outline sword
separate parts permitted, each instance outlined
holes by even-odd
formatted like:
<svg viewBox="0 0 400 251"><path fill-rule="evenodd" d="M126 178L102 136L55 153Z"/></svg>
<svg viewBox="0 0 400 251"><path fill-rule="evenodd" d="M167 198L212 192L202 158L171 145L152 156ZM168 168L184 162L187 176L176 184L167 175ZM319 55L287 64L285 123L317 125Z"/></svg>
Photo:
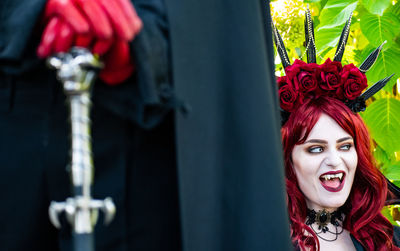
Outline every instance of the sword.
<svg viewBox="0 0 400 251"><path fill-rule="evenodd" d="M67 53L60 53L47 59L47 63L49 67L57 70L57 78L62 83L63 89L67 99L67 105L69 108L69 120L71 128L71 143L70 162L68 167L71 172L71 178L73 197L68 198L63 202L58 202L52 201L49 208L49 216L51 221L55 227L60 228L59 214L65 212L67 220L72 227L72 233L75 251L94 251L94 227L97 221L99 209L104 213L105 224L110 223L115 215L115 206L111 198L107 198L103 200L96 200L91 198L91 188L93 181L94 168L92 155L90 110L91 106L91 88L97 74L98 70L102 68L101 62L96 59L90 52L83 48L74 47Z"/></svg>

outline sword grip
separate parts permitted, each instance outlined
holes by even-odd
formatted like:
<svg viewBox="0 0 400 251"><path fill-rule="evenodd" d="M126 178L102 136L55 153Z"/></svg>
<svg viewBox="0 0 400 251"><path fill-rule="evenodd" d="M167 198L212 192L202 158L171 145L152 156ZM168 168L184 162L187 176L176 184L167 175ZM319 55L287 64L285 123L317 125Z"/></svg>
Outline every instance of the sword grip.
<svg viewBox="0 0 400 251"><path fill-rule="evenodd" d="M89 91L84 91L78 95L76 94L68 96L68 100L70 111L71 139L71 166L72 182L75 194L90 197L90 187L92 184L94 167L93 169L93 165L91 139L91 133L90 108L91 104Z"/></svg>

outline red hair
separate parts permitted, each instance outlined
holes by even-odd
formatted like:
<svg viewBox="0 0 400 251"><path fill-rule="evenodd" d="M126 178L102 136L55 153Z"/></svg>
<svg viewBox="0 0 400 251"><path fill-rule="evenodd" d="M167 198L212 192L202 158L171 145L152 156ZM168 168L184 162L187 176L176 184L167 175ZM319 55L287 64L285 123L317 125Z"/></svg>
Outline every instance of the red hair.
<svg viewBox="0 0 400 251"><path fill-rule="evenodd" d="M288 210L291 223L291 235L293 243L303 249L319 250L319 244L316 234L305 224L306 216L306 204L304 196L299 188L296 176L292 167L291 155L295 144L303 144L322 113L331 117L348 133L353 137L358 157L358 162L352 189L343 209L346 215L343 225L367 250L387 250L398 249L392 244L393 226L381 213L387 194L387 186L385 178L375 166L370 146L370 139L368 131L364 123L358 114L354 114L344 103L336 99L324 96L317 99L307 100L293 112L281 130L284 155Z"/></svg>

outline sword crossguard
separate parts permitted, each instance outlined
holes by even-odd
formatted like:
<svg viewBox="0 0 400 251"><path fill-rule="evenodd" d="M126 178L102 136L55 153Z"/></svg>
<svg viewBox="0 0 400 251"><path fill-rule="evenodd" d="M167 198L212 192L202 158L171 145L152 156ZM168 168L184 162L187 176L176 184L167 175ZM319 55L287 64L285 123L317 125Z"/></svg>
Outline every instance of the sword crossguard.
<svg viewBox="0 0 400 251"><path fill-rule="evenodd" d="M64 202L51 202L49 209L50 222L57 228L61 228L61 224L59 218L61 213L65 212L67 220L78 233L91 233L95 224L96 224L98 216L98 211L101 210L104 214L104 224L107 225L112 221L116 213L116 209L113 200L109 197L103 200L96 200L88 198L82 196L80 197L69 198ZM91 226L89 226L80 224L80 219L90 217Z"/></svg>

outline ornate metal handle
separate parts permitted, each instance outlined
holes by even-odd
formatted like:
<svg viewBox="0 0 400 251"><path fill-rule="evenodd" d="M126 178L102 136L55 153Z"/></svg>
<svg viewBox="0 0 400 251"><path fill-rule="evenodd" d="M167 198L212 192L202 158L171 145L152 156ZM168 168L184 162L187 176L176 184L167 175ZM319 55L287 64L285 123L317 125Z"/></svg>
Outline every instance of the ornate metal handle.
<svg viewBox="0 0 400 251"><path fill-rule="evenodd" d="M112 221L116 210L113 202L111 198L107 198L103 200L94 200L91 196L91 187L93 180L93 175L94 169L93 164L91 138L91 122L90 117L91 99L91 95L90 91L98 70L102 67L101 62L96 59L90 52L83 48L76 47L71 49L69 53L60 53L48 59L47 64L52 68L57 69L57 77L63 85L64 92L67 98L67 102L70 112L69 120L71 127L71 145L70 162L69 167L71 171L71 179L73 187L74 197L68 199L64 202L52 202L49 208L50 221L58 228L60 228L59 214L65 211L68 222L72 225L74 234L83 235L92 233L96 223L99 209L103 211L105 215L105 223L107 224Z"/></svg>

